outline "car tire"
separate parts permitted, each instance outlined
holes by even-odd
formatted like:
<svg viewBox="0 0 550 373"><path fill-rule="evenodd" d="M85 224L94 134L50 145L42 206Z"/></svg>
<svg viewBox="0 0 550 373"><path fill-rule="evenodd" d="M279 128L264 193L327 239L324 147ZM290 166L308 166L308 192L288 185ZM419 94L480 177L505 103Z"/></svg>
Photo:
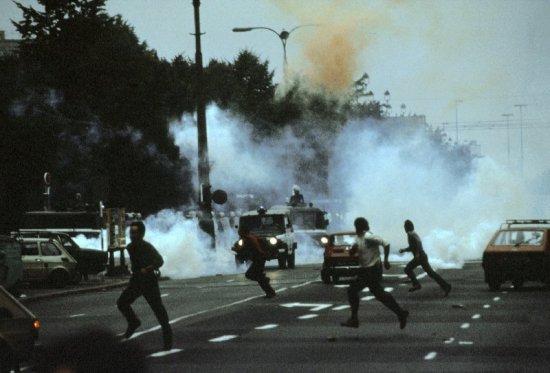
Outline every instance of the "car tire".
<svg viewBox="0 0 550 373"><path fill-rule="evenodd" d="M327 269L322 269L321 272L321 279L324 284L331 284L331 280L332 280L331 276Z"/></svg>
<svg viewBox="0 0 550 373"><path fill-rule="evenodd" d="M295 252L294 250L292 254L287 256L287 264L289 269L294 269L295 267Z"/></svg>
<svg viewBox="0 0 550 373"><path fill-rule="evenodd" d="M281 269L285 269L286 267L287 257L286 253L283 257L279 257L278 260L278 268Z"/></svg>
<svg viewBox="0 0 550 373"><path fill-rule="evenodd" d="M80 284L83 278L83 276L81 272L77 270L73 275L70 282L72 283L70 284L76 285Z"/></svg>
<svg viewBox="0 0 550 373"><path fill-rule="evenodd" d="M70 278L70 277L68 273L61 270L56 270L50 274L49 280L52 286L53 286L57 288L62 288L66 287L69 282Z"/></svg>

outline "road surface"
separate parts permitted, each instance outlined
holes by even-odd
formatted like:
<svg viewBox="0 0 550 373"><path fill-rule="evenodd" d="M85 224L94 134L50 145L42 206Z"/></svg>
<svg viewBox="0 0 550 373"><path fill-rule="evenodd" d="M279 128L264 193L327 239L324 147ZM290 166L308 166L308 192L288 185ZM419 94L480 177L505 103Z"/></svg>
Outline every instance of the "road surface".
<svg viewBox="0 0 550 373"><path fill-rule="evenodd" d="M420 271L422 290L414 293L407 292L409 285L402 276L403 264L394 264L391 270L385 272L384 284L402 306L410 311L409 324L405 330L400 330L395 316L364 291L360 311L361 326L357 329L346 329L338 325L350 315L346 300L346 282L326 286L319 281L319 265L302 266L294 270L269 269L268 273L279 295L273 299L264 299L258 286L244 278L243 274L161 282L161 290L175 333L174 351L159 354L162 336L151 311L143 299L136 301L135 308L143 323L135 339L147 353L151 371L167 372L196 371L274 371L382 371L545 371L550 365L550 300L548 289L531 283L525 289L515 290L506 286L497 293L489 292L483 281L483 273L479 263L467 263L464 268L438 271L454 285L451 295L444 299L438 286ZM57 337L93 326L122 332L126 325L114 306L121 289L30 302L26 305L42 319L41 344L45 346Z"/></svg>

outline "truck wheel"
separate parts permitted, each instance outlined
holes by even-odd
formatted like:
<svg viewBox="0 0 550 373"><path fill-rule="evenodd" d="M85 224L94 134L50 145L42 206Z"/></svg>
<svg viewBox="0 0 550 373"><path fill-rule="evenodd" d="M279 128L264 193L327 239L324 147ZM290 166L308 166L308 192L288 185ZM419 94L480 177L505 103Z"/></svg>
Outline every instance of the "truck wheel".
<svg viewBox="0 0 550 373"><path fill-rule="evenodd" d="M289 270L290 269L294 269L295 267L295 252L294 250L292 254L287 256L287 261Z"/></svg>
<svg viewBox="0 0 550 373"><path fill-rule="evenodd" d="M58 288L64 288L68 283L70 279L70 278L69 274L65 272L60 270L55 270L57 271L52 272L49 279L51 284L55 287Z"/></svg>
<svg viewBox="0 0 550 373"><path fill-rule="evenodd" d="M278 268L281 269L285 269L286 267L287 257L286 253L285 256L281 257L278 258Z"/></svg>
<svg viewBox="0 0 550 373"><path fill-rule="evenodd" d="M489 287L490 291L496 291L500 290L501 284L502 283L498 280L494 278L489 278L487 282Z"/></svg>
<svg viewBox="0 0 550 373"><path fill-rule="evenodd" d="M76 285L78 285L82 280L83 276L81 272L77 270L74 274L71 280L71 284Z"/></svg>
<svg viewBox="0 0 550 373"><path fill-rule="evenodd" d="M331 278L330 274L327 269L322 269L321 272L321 279L324 284L330 284L331 282Z"/></svg>

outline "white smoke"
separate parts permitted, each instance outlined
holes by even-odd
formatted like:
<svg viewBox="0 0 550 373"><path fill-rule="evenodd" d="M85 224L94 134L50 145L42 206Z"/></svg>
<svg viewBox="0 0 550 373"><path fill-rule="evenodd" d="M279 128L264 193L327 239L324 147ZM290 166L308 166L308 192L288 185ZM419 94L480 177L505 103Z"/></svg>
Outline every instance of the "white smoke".
<svg viewBox="0 0 550 373"><path fill-rule="evenodd" d="M303 186L306 191L306 200L321 198L343 201L344 209L344 224L339 229L351 230L354 217L363 216L369 219L373 231L389 240L393 249L392 258L409 259L408 255L400 256L395 254L398 248L406 246L406 236L403 230L403 220L413 220L435 267L461 267L466 259L479 259L487 242L502 221L508 218L536 217L550 211L535 204L529 189L508 169L487 158L476 159L470 172L460 175L454 160L434 142L424 128L398 125L394 128L367 120L348 122L341 132L334 134L329 167L330 196L313 196L307 194L308 186ZM287 130L276 139L253 139L253 128L242 119L211 105L207 111L211 179L214 186L235 193L260 190L272 204L283 204L294 183L292 159L296 152L311 152L310 146ZM223 273L235 273L244 270L236 267L229 248L236 238L235 232L228 229L218 241L216 250L209 249L207 239L193 220L185 219L182 213L171 211L163 211L146 219L147 237L159 250L166 259L164 273L176 278ZM171 133L183 156L196 161L196 126L192 117L186 116L171 125ZM297 253L297 264L322 262L322 251L315 245L301 244Z"/></svg>

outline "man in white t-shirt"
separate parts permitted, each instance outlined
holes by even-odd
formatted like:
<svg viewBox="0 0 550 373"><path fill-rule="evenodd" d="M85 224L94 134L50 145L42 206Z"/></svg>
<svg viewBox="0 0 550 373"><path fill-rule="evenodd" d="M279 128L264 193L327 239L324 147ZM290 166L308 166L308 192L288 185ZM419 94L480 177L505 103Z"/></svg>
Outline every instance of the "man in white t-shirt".
<svg viewBox="0 0 550 373"><path fill-rule="evenodd" d="M381 284L382 276L382 264L380 254L380 246L384 247L384 267L389 270L390 266L388 259L390 246L385 240L371 233L368 221L361 217L356 219L354 223L356 231L356 242L352 248L352 255L357 251L359 258L359 263L360 267L357 277L350 285L348 289L348 298L351 309L351 317L341 325L347 327L359 327L358 312L360 300L359 294L366 286L379 302L381 302L396 314L402 330L406 325L409 312L401 308L397 303L391 294L385 291Z"/></svg>

